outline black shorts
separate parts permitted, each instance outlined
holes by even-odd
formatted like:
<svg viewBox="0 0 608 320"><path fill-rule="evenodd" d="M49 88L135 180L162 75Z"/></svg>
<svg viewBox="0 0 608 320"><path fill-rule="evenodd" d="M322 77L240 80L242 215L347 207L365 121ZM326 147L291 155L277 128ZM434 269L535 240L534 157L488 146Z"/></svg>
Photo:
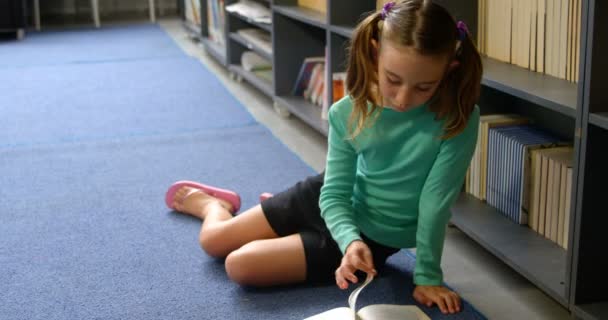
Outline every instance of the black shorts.
<svg viewBox="0 0 608 320"><path fill-rule="evenodd" d="M294 234L300 234L302 239L305 252L307 281L315 283L335 280L335 271L341 263L342 254L327 228L325 223L320 214L319 202L320 192L324 179L324 172L318 175L309 177L286 190L276 194L261 203L262 209L270 225L279 236L286 236ZM385 263L387 258L398 251L399 249L388 247L378 243L361 234L362 240L369 246L373 256L375 268L379 271Z"/></svg>

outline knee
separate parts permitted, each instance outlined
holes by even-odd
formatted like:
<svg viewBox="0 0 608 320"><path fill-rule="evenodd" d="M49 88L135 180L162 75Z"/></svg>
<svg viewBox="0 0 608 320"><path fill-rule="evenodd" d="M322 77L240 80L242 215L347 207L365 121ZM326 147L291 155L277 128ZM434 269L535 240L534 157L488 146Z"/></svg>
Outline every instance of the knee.
<svg viewBox="0 0 608 320"><path fill-rule="evenodd" d="M232 281L241 285L255 285L257 276L255 269L255 240L234 251L229 254L228 255L225 260L225 268L228 276Z"/></svg>
<svg viewBox="0 0 608 320"><path fill-rule="evenodd" d="M229 252L225 244L227 242L223 239L221 232L214 232L217 230L204 230L206 231L199 234L199 244L204 251L210 256L217 258L222 258L226 256Z"/></svg>

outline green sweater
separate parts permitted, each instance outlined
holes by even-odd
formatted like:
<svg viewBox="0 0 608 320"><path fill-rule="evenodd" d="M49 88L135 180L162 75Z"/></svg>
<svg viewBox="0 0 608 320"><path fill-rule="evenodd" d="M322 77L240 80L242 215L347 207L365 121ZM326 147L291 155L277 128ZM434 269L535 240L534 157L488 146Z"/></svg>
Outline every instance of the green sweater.
<svg viewBox="0 0 608 320"><path fill-rule="evenodd" d="M446 140L440 139L444 132L444 121L434 119L435 115L425 104L405 112L398 112L388 108L381 108L378 116L372 126L365 129L353 140L349 138L348 120L353 106L349 97L345 97L330 108L329 119L328 151L325 178L319 203L322 216L343 254L352 241L361 239L360 232L377 242L395 248L416 248L416 261L414 281L417 285L441 285L443 278L440 266L446 227L451 215L450 207L459 195L477 140L479 117L479 110L476 106L465 130L458 135Z"/></svg>

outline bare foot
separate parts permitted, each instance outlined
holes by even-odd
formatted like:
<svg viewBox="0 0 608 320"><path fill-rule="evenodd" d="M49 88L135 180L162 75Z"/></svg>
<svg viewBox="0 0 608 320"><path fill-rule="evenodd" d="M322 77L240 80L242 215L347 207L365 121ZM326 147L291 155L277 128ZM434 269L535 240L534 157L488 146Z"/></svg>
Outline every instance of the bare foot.
<svg viewBox="0 0 608 320"><path fill-rule="evenodd" d="M201 219L204 219L210 209L215 206L219 206L231 213L233 209L232 205L228 202L219 198L215 198L205 193L200 189L184 186L177 190L174 197L173 207L177 211L197 217Z"/></svg>

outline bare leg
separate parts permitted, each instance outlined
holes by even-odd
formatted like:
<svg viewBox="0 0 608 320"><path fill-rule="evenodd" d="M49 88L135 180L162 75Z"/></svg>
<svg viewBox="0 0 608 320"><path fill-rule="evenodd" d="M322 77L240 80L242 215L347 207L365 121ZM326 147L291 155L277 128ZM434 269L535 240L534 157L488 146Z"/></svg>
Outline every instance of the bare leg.
<svg viewBox="0 0 608 320"><path fill-rule="evenodd" d="M202 248L210 255L216 257L226 257L225 266L229 277L234 281L242 285L265 286L303 282L306 278L306 262L303 244L300 235L296 234L284 237L279 237L270 226L259 204L235 217L230 214L230 204L189 187L184 187L176 192L174 206L177 211L197 217L203 220L199 238Z"/></svg>
<svg viewBox="0 0 608 320"><path fill-rule="evenodd" d="M225 265L228 275L233 281L242 285L261 286L267 286L297 283L305 281L306 277L306 263L303 243L299 234L295 234L285 237L253 241L230 253L226 258Z"/></svg>
<svg viewBox="0 0 608 320"><path fill-rule="evenodd" d="M202 192L190 187L183 187L176 192L174 206L177 211L197 217L203 221L200 233L199 240L201 246L209 255L220 258L225 257L231 252L252 241L263 239L277 238L278 236L270 226L262 210L260 204L242 213L234 218L230 212L231 207L230 204L222 200L212 197Z"/></svg>

